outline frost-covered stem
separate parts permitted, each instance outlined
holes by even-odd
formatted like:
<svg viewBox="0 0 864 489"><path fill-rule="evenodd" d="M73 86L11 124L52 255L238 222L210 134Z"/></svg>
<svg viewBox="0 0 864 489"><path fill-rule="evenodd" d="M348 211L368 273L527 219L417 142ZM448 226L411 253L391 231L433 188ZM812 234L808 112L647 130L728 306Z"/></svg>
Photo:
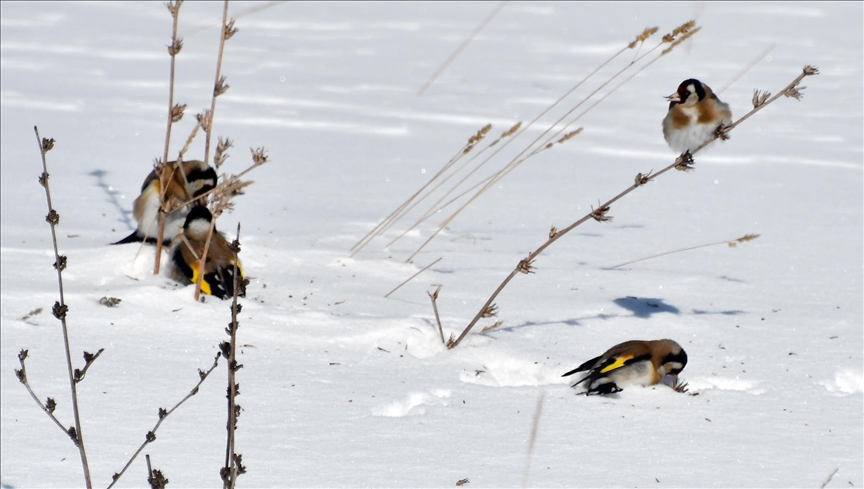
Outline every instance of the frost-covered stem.
<svg viewBox="0 0 864 489"><path fill-rule="evenodd" d="M728 133L751 116L783 95L795 97L796 93L800 97L798 85L804 77L818 74L818 68L807 65L803 69L801 74L797 77L778 94L758 104L754 103L754 108L735 122L727 126L720 126L713 137L695 149L680 156L671 164L656 173L646 175L640 174L636 175L635 183L611 199L607 201L578 220L560 231L553 229L547 241L521 261L496 289L490 297L456 340L448 345L449 349L456 347L481 318L507 284L519 273L533 273L533 268L532 264L535 258L553 243L576 227L592 219L602 222L612 219L606 215L612 205L623 197L674 168L685 170L691 169L692 160L687 157L697 153L713 141L719 138L726 138Z"/></svg>
<svg viewBox="0 0 864 489"><path fill-rule="evenodd" d="M169 82L169 97L167 125L162 161L164 165L160 173L160 184L163 192L160 198L160 203L154 267L154 274L158 274L160 270L166 217L165 208L167 204L164 191L167 187L168 181L168 153L170 144L171 128L175 119L174 100L174 90L176 55L179 51L181 45L178 41L177 34L178 30L179 12L182 0L177 0L172 3L170 0L167 6L173 17L172 38L172 43L168 50L171 58Z"/></svg>
<svg viewBox="0 0 864 489"><path fill-rule="evenodd" d="M198 393L200 386L218 365L219 357L221 353L217 353L215 357L212 365L206 372L199 369L199 381L191 391L171 409L167 411L160 407L158 414L159 419L151 431L145 435L145 440L128 461L120 472L116 473L112 476L112 482L108 487L109 489L116 484L137 457L149 443L153 442L156 438L155 434L164 420L190 398Z"/></svg>
<svg viewBox="0 0 864 489"><path fill-rule="evenodd" d="M56 227L59 222L59 216L53 208L50 191L49 176L47 169L46 152L53 148L54 139L41 139L38 131L38 127L34 126L34 128L42 159L43 173L38 180L45 189L49 213L46 219L50 225L55 258L54 268L57 272L60 301L54 305L54 314L61 322L68 377L72 396L73 415L75 424L76 435L73 439L79 451L85 480L85 484L88 489L92 488L92 482L81 427L77 395L77 389L72 366L67 324L65 319L68 308L65 304L62 273L66 266L66 256L60 256L56 234Z"/></svg>

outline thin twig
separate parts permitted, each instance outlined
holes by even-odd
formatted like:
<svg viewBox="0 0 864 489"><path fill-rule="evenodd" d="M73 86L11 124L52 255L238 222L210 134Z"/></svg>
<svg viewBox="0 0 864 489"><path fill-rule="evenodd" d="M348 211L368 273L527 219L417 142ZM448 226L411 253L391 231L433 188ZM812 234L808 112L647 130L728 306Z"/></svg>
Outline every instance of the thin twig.
<svg viewBox="0 0 864 489"><path fill-rule="evenodd" d="M638 259L626 262L607 268L609 270L615 269L627 265L671 254L698 249L713 246L725 244L731 247L735 247L737 243L740 243L752 240L761 236L757 234L753 235L748 234L740 238L729 241L722 241L689 247L661 253Z"/></svg>
<svg viewBox="0 0 864 489"><path fill-rule="evenodd" d="M77 386L74 378L66 317L68 309L65 303L62 275L67 263L67 257L59 255L59 250L56 233L56 227L59 223L60 216L53 208L50 191L49 176L47 169L46 153L54 147L54 139L42 139L39 134L38 129L35 125L34 128L42 159L43 172L39 178L40 184L44 187L49 211L46 220L50 225L55 258L54 267L57 273L59 294L60 301L55 303L53 310L54 316L60 320L63 337L68 377L72 398L73 415L75 424L75 435L74 440L79 451L87 489L93 488L81 427L77 394Z"/></svg>
<svg viewBox="0 0 864 489"><path fill-rule="evenodd" d="M444 62L423 85L417 92L417 96L420 97L436 79L449 65L468 45L503 8L508 2L503 0L487 17L483 19L460 45Z"/></svg>
<svg viewBox="0 0 864 489"><path fill-rule="evenodd" d="M543 404L545 399L545 391L539 394L538 397L530 435L527 450L525 466L523 472L522 487L528 487L528 481L532 457L539 425L539 421L542 413Z"/></svg>
<svg viewBox="0 0 864 489"><path fill-rule="evenodd" d="M228 350L228 387L227 391L228 411L227 434L225 464L220 471L224 489L233 489L236 485L236 480L238 475L245 472L245 468L239 463L240 459L235 456L235 434L240 407L236 402L236 397L239 393L239 386L236 382L236 371L244 366L236 362L236 342L239 325L237 318L242 306L238 303L238 297L245 286L239 276L238 269L240 246L239 238L240 232L240 224L238 223L235 241L231 245L233 256L233 299L231 309L232 320L226 332L230 335L230 344L227 345ZM226 343L222 344L222 354L225 355Z"/></svg>
<svg viewBox="0 0 864 489"><path fill-rule="evenodd" d="M807 64L803 69L801 74L776 95L756 106L749 112L735 122L727 126L720 126L713 137L696 148L679 156L673 163L656 173L646 175L640 174L636 175L635 183L608 201L601 204L583 217L562 230L551 233L547 241L521 261L496 289L458 338L453 342L451 348L457 346L483 316L498 295L518 273L532 273L534 261L539 254L564 235L576 227L592 219L601 222L612 220L608 215L611 205L633 191L673 169L684 170L692 170L692 156L718 138L727 138L729 132L766 106L775 101L781 96L785 96L800 99L803 88L798 86L805 76L818 75L818 69Z"/></svg>
<svg viewBox="0 0 864 489"><path fill-rule="evenodd" d="M233 27L233 19L229 25L228 20L228 0L225 0L223 8L222 27L220 35L220 40L215 78L210 110L209 111L206 128L204 163L209 165L209 154L213 119L215 112L216 98L227 90L228 86L224 84L224 78L221 78L221 69L223 58L225 41L231 37L236 30Z"/></svg>
<svg viewBox="0 0 864 489"><path fill-rule="evenodd" d="M173 18L172 35L172 40L168 50L171 59L169 79L169 96L167 124L163 156L161 161L163 165L159 177L163 192L160 197L160 209L158 217L158 222L154 268L154 274L158 274L161 266L161 257L163 245L165 223L167 216L164 211L166 207L165 194L169 182L167 161L172 127L173 123L180 120L186 105L174 107L174 93L176 56L182 48L182 39L177 37L179 17L179 11L182 4L182 0L169 1L166 5Z"/></svg>
<svg viewBox="0 0 864 489"><path fill-rule="evenodd" d="M776 43L772 43L756 56L756 57L720 88L715 92L718 96L721 94L745 74L749 71L774 49L777 45Z"/></svg>
<svg viewBox="0 0 864 489"><path fill-rule="evenodd" d="M173 407L169 410L160 408L158 412L159 419L155 425L145 436L145 440L132 456L119 473L115 473L112 477L112 482L108 487L109 489L116 484L137 457L149 443L155 441L156 437L156 433L164 420L190 398L198 393L200 386L218 365L218 361L221 353L217 353L215 357L212 365L206 372L199 369L199 381L191 391Z"/></svg>
<svg viewBox="0 0 864 489"><path fill-rule="evenodd" d="M839 471L839 467L833 470L833 471L823 483L820 487L820 489L824 489L830 482L838 471Z"/></svg>
<svg viewBox="0 0 864 489"><path fill-rule="evenodd" d="M434 312L440 335L441 340L443 344L447 345L449 343L445 340L442 326L439 315L437 305L437 299L442 286L439 285L434 293L427 292L432 302Z"/></svg>
<svg viewBox="0 0 864 489"><path fill-rule="evenodd" d="M28 350L22 349L18 356L21 369L15 371L16 376L25 387L33 399L39 406L55 423L66 435L72 438L73 443L77 443L77 439L73 436L74 432L67 428L54 416L53 412L56 407L56 403L53 398L48 398L47 402L43 404L32 389L29 383L26 371L25 361L28 355ZM50 410L48 405L51 405Z"/></svg>
<svg viewBox="0 0 864 489"><path fill-rule="evenodd" d="M384 298L388 297L397 290L416 277L440 261L444 257L440 257L434 261L404 281L385 295Z"/></svg>

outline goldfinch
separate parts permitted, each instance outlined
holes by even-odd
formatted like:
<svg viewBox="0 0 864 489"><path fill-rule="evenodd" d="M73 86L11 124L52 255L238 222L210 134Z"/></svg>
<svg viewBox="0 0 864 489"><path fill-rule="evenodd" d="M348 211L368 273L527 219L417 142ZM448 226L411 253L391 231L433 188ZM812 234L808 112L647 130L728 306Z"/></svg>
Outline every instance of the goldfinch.
<svg viewBox="0 0 864 489"><path fill-rule="evenodd" d="M173 279L186 285L196 283L200 274L199 258L203 253L213 216L206 207L198 205L189 210L182 228L182 232L174 240L169 251L171 266L170 274ZM234 270L235 256L229 247L229 243L223 235L214 229L204 268L201 292L223 299L232 297L234 289ZM239 280L243 281L244 275L240 262L237 261ZM245 297L245 290L241 287L240 297Z"/></svg>
<svg viewBox="0 0 864 489"><path fill-rule="evenodd" d="M667 374L672 377L673 385L677 384L677 377L687 364L687 355L677 342L667 339L646 341L635 340L622 343L612 347L602 355L587 361L575 369L561 376L565 377L580 372L587 372L586 376L572 386L573 388L586 381L586 395L611 394L622 391L620 385L626 384L647 386L658 384Z"/></svg>
<svg viewBox="0 0 864 489"><path fill-rule="evenodd" d="M681 153L695 149L713 137L721 124L726 125L731 124L732 116L729 105L719 100L708 86L695 79L688 79L681 83L676 92L666 98L669 102L668 112L663 121L663 133L666 141L675 152Z"/></svg>
<svg viewBox="0 0 864 489"><path fill-rule="evenodd" d="M142 186L141 193L134 201L133 214L137 223L137 229L127 237L113 244L121 244L144 241L150 243L155 243L158 232L158 221L160 201L160 196L162 189L160 180L154 169L146 178ZM184 161L182 166L186 176L185 180L177 165L176 161L169 162L169 178L166 194L167 201L170 202L175 199L181 202L188 201L212 189L216 184L217 176L215 170L203 162L196 160ZM188 205L173 212L167 216L163 236L164 242L169 243L178 235L180 227L184 222L190 206Z"/></svg>

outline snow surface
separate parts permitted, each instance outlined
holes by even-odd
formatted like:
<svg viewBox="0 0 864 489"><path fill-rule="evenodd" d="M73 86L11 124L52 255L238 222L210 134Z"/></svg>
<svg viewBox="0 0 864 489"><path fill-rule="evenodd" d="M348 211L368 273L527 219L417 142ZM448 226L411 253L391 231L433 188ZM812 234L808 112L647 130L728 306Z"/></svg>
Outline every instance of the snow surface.
<svg viewBox="0 0 864 489"><path fill-rule="evenodd" d="M242 261L252 280L241 317L239 450L248 469L239 486L448 487L467 477L474 486L819 487L836 471L827 487L864 487L862 323L862 132L862 3L508 3L420 98L415 92L497 4L489 3L288 3L241 16L223 62L230 89L217 103L215 133L236 141L225 171L239 173L250 161L246 148L265 146L273 161L249 175L256 182L218 224L226 232L242 222ZM166 275L151 276L153 254L134 245L107 246L130 232L132 202L164 141L170 16L160 3L2 3L2 196L2 373L2 487L61 487L83 485L77 450L38 408L14 376L19 349L29 348L28 376L40 398L56 396L60 420L72 424L59 324L49 313L57 292L34 127L58 142L48 156L55 209L61 214L60 248L70 261L64 276L75 365L81 367L81 350L106 349L79 386L84 435L96 486L106 487L157 420L157 409L174 405L197 381L196 369L209 366L229 320L228 301L193 302L191 288L177 288ZM476 130L491 121L495 136L519 120L528 121L647 26L659 25L661 34L695 16L704 31L630 81L582 119L583 134L530 160L467 209L409 265L403 262L439 222L431 220L387 250L381 237L352 259L349 247L429 179ZM636 173L660 169L674 159L659 130L668 95L682 79L696 77L719 90L772 43L776 47L721 94L737 118L748 110L753 88L778 91L810 63L823 74L807 79L804 100L781 99L733 131L731 140L698 157L695 173L671 172L612 206L610 223L589 222L554 244L537 261L537 274L517 276L497 299L504 326L491 333L474 332L454 351L441 346L427 292L442 283L439 305L447 334L460 332L518 260L544 241L551 225L562 228L631 183ZM224 457L226 371L223 362L197 395L166 421L146 451L175 487L216 487ZM666 387L630 388L613 397L580 397L560 375L622 340L675 338L691 359L682 375L697 396L679 395ZM209 106L221 4L188 2L180 12L184 49L178 58L176 100L190 107L173 138L172 155L192 128L194 112ZM737 247L713 246L609 270L615 264L666 251L740 237L749 232L762 237ZM558 116L632 59L628 52L567 100ZM118 486L145 486L146 466L142 455ZM440 256L440 262L384 300L385 293ZM527 450L539 398L543 403L532 453ZM103 295L123 299L114 309L98 304ZM200 137L191 151L203 153Z"/></svg>

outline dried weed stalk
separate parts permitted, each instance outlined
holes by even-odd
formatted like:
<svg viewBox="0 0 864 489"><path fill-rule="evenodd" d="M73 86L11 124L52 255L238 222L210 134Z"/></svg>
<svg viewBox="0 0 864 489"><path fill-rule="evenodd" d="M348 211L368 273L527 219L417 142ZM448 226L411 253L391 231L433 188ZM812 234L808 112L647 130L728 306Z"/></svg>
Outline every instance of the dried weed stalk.
<svg viewBox="0 0 864 489"><path fill-rule="evenodd" d="M738 243L742 243L757 239L761 235L757 234L749 234L730 241L722 241L700 245L669 251L626 262L607 268L609 270L619 268L628 265L676 253L698 249L713 246L725 244L729 247L732 248L736 247Z"/></svg>
<svg viewBox="0 0 864 489"><path fill-rule="evenodd" d="M70 344L66 319L68 311L65 301L62 272L67 268L67 257L59 254L56 229L60 221L60 216L53 207L52 202L47 168L46 153L54 147L54 139L40 137L38 128L34 126L35 132L41 155L43 171L38 180L45 190L46 198L49 212L45 219L50 224L55 260L53 266L57 273L59 294L59 299L52 308L52 313L61 323L68 378L70 388L74 422L74 426L67 429L53 414L57 404L53 398L48 398L44 405L33 391L27 379L25 362L29 350L22 350L19 354L20 370L15 370L16 376L40 407L71 439L78 449L81 461L86 488L92 488L92 482L81 425L78 402L77 383L84 379L84 375L92 362L102 353L102 349L95 355L84 352L86 364L83 370L73 369L72 365Z"/></svg>
<svg viewBox="0 0 864 489"><path fill-rule="evenodd" d="M236 487L236 481L238 476L246 472L246 468L242 463L242 455L235 452L235 432L237 428L237 420L242 410L241 406L236 403L236 396L240 395L239 385L236 381L236 372L244 366L236 361L237 333L239 325L237 318L243 307L238 302L238 295L244 292L249 279L239 279L238 267L240 246L239 238L240 226L238 222L236 238L230 245L234 258L234 267L233 298L231 310L232 319L225 331L230 336L230 342L224 342L220 344L221 353L228 361L228 386L227 390L228 408L227 435L225 465L219 470L224 489L232 489Z"/></svg>
<svg viewBox="0 0 864 489"><path fill-rule="evenodd" d="M172 41L168 48L168 52L171 59L170 67L168 113L164 148L162 158L156 165L163 191L160 197L160 207L154 270L154 274L158 274L161 266L161 253L163 246L165 221L166 221L168 203L165 199L165 190L167 190L168 184L173 175L169 175L168 154L172 129L172 125L182 119L186 106L185 104L174 104L175 73L176 57L182 49L183 41L178 36L179 11L183 0L170 0L165 4L173 19L172 36ZM183 171L182 164L177 163L181 172Z"/></svg>
<svg viewBox="0 0 864 489"><path fill-rule="evenodd" d="M457 346L477 323L485 315L495 299L511 280L519 273L532 273L534 260L549 246L576 227L592 219L601 222L608 221L612 217L607 215L613 204L636 189L653 180L673 169L684 171L692 170L694 166L693 156L716 139L728 139L728 133L756 113L772 103L782 96L800 99L804 88L799 84L806 76L818 75L818 68L807 65L797 77L776 95L769 98L736 121L728 126L720 126L713 137L692 151L688 151L676 158L673 163L656 173L645 175L639 174L631 186L598 207L564 229L550 232L550 237L539 247L518 263L514 269L496 289L456 340L448 344L449 349ZM756 239L754 235L746 235L740 242ZM683 33L691 35L696 30L692 28Z"/></svg>
<svg viewBox="0 0 864 489"><path fill-rule="evenodd" d="M211 200L210 207L212 219L202 255L199 260L199 270L203 270L208 255L217 218L225 211L234 209L231 199L244 193L243 189L254 182L250 181L241 181L240 178L250 171L268 162L269 158L266 154L266 149L262 147L256 149L250 148L253 162L251 166L236 176L232 175L225 179L213 189L198 198L202 198L209 195ZM200 300L200 295L204 274L200 272L196 283L194 297L196 301ZM225 142L230 146L230 141ZM227 158L227 154L222 157Z"/></svg>
<svg viewBox="0 0 864 489"><path fill-rule="evenodd" d="M112 475L112 482L108 487L109 489L115 485L125 473L132 463L148 444L156 440L156 433L161 425L169 415L175 411L190 398L197 394L201 385L215 369L218 365L220 353L216 353L213 363L207 371L198 370L199 380L193 389L171 409L167 410L163 408L158 408L158 420L152 429L145 434L145 440L135 452L124 466L121 471Z"/></svg>

